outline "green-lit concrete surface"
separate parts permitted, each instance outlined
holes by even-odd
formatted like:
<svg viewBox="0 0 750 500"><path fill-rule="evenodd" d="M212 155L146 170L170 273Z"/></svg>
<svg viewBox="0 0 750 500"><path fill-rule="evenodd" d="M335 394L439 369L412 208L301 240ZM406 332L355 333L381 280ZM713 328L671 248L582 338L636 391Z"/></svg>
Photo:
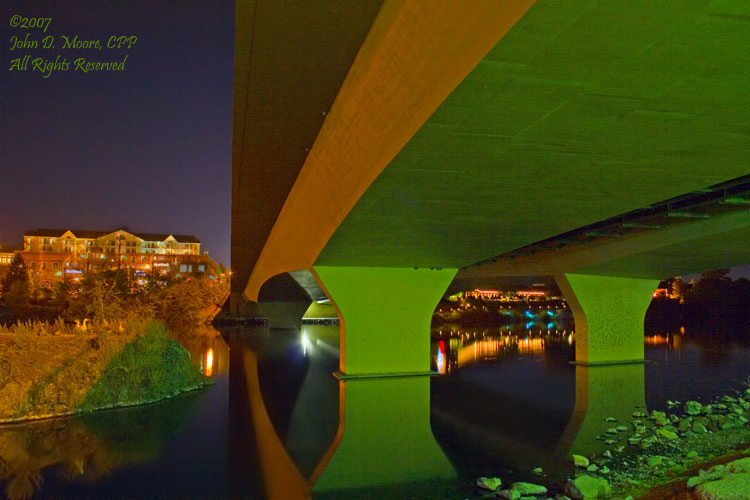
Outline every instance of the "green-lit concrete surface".
<svg viewBox="0 0 750 500"><path fill-rule="evenodd" d="M498 276L519 276L553 274L564 272L610 276L663 279L673 276L738 265L750 262L750 247L743 242L750 241L750 210L709 217L709 219L690 220L658 230L646 230L613 238L599 238L585 245L566 245L561 248L545 250L511 259L499 259L464 268L457 273L456 281L462 282L488 280Z"/></svg>
<svg viewBox="0 0 750 500"><path fill-rule="evenodd" d="M576 366L576 398L574 411L561 440L558 449L561 453L591 456L612 447L595 438L606 433L607 429L626 424L632 420L632 413L638 407L641 411L645 411L645 364L625 364L612 366ZM614 439L620 438L620 444L624 444L623 433L609 436ZM608 417L615 418L616 422L605 421Z"/></svg>
<svg viewBox="0 0 750 500"><path fill-rule="evenodd" d="M429 371L429 328L432 315L439 300L456 273L455 269L431 270L427 269L359 267L335 267L315 266L315 272L338 309L342 319L340 369L345 375L383 374L425 372Z"/></svg>
<svg viewBox="0 0 750 500"><path fill-rule="evenodd" d="M324 303L312 302L303 315L303 319L338 319L338 314L334 305L330 303Z"/></svg>
<svg viewBox="0 0 750 500"><path fill-rule="evenodd" d="M576 342L576 362L584 364L606 364L616 362L642 361L644 357L643 332L643 324L646 311L659 282L659 280L626 278L571 274L555 275L558 286L574 314Z"/></svg>
<svg viewBox="0 0 750 500"><path fill-rule="evenodd" d="M750 4L742 0L638 2L598 2L579 0L562 3L538 0L439 107L360 199L319 256L316 265L434 266L461 267L583 225L746 174L750 143L745 110L750 106L750 43L745 20L750 13Z"/></svg>
<svg viewBox="0 0 750 500"><path fill-rule="evenodd" d="M697 236L692 239L673 243L667 238L663 238L662 246L643 252L636 252L630 255L577 269L575 273L586 274L662 278L695 273L720 268L727 268L750 263L750 211L722 217L715 222L732 219L737 222L745 221L746 227L733 227L721 232L707 231L705 235ZM705 221L704 225L715 221Z"/></svg>
<svg viewBox="0 0 750 500"><path fill-rule="evenodd" d="M314 492L404 483L453 476L455 472L433 436L430 425L430 381L427 377L340 381L340 418L339 437L312 478Z"/></svg>

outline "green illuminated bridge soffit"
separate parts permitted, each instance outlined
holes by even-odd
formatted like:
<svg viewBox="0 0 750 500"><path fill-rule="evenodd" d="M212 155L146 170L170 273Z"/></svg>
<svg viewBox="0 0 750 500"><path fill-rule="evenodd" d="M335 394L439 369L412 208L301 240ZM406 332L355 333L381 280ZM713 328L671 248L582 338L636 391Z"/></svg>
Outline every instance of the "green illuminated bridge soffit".
<svg viewBox="0 0 750 500"><path fill-rule="evenodd" d="M439 107L362 196L322 251L315 265L464 267L606 219L747 175L750 152L750 128L746 110L750 108L750 39L747 35L750 4L744 0L637 2L603 2L580 0L563 3L538 0ZM719 250L693 233L691 246L665 247L655 259L669 259L687 250L705 254L712 263L711 253ZM721 216L735 217L725 243L743 248L749 232L740 212ZM634 263L620 262L624 270Z"/></svg>

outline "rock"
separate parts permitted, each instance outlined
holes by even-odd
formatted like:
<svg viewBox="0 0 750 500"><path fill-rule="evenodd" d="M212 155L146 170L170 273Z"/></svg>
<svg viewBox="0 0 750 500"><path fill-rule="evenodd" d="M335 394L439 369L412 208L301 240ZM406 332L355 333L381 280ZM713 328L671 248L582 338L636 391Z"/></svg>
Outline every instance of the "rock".
<svg viewBox="0 0 750 500"><path fill-rule="evenodd" d="M649 467L655 467L661 465L662 461L663 461L664 457L660 455L654 455L652 456L648 456L647 461L647 463Z"/></svg>
<svg viewBox="0 0 750 500"><path fill-rule="evenodd" d="M616 418L612 417L606 417L605 420L607 422L616 422L617 420Z"/></svg>
<svg viewBox="0 0 750 500"><path fill-rule="evenodd" d="M731 474L723 478L714 481L706 482L697 486L694 492L694 496L700 500L750 500L750 473L739 473L737 474Z"/></svg>
<svg viewBox="0 0 750 500"><path fill-rule="evenodd" d="M720 428L724 430L729 429L733 429L743 427L744 423L741 419L748 420L741 417L734 414L728 416L720 425Z"/></svg>
<svg viewBox="0 0 750 500"><path fill-rule="evenodd" d="M574 479L569 479L566 486L566 493L572 498L578 500L588 500L600 498L605 498L610 492L610 487L608 481L602 478L586 475L581 475Z"/></svg>
<svg viewBox="0 0 750 500"><path fill-rule="evenodd" d="M689 478L687 482L687 488L691 489L703 483L713 481L721 478L725 471L725 467L720 465L719 466L715 466L708 470L709 471L700 470L698 476L694 476Z"/></svg>
<svg viewBox="0 0 750 500"><path fill-rule="evenodd" d="M660 437L662 437L671 440L677 439L678 437L676 433L670 430L665 429L661 428L663 429L657 429L654 433Z"/></svg>
<svg viewBox="0 0 750 500"><path fill-rule="evenodd" d="M613 455L612 454L610 450L605 450L602 454L602 456L608 458L612 458Z"/></svg>
<svg viewBox="0 0 750 500"><path fill-rule="evenodd" d="M700 433L707 433L708 431L707 427L702 423L700 422L694 422L692 428L693 432Z"/></svg>
<svg viewBox="0 0 750 500"><path fill-rule="evenodd" d="M497 491L496 497L507 500L519 500L522 496L520 492L516 490L507 489Z"/></svg>
<svg viewBox="0 0 750 500"><path fill-rule="evenodd" d="M677 428L681 432L687 432L691 427L692 419L689 417L686 418L681 420L680 421Z"/></svg>
<svg viewBox="0 0 750 500"><path fill-rule="evenodd" d="M511 489L519 492L521 496L530 495L546 495L548 489L544 486L532 483L522 482L516 482L511 485Z"/></svg>
<svg viewBox="0 0 750 500"><path fill-rule="evenodd" d="M580 467L588 467L589 463L590 463L588 458L580 455L573 454L572 457L575 466Z"/></svg>
<svg viewBox="0 0 750 500"><path fill-rule="evenodd" d="M598 466L595 464L591 464L586 468L588 472L595 472L598 470Z"/></svg>
<svg viewBox="0 0 750 500"><path fill-rule="evenodd" d="M615 427L611 427L606 430L606 433L611 434L617 434L618 431L617 430Z"/></svg>
<svg viewBox="0 0 750 500"><path fill-rule="evenodd" d="M692 400L685 402L684 409L685 413L689 415L695 416L701 414L703 409L702 405L699 402Z"/></svg>
<svg viewBox="0 0 750 500"><path fill-rule="evenodd" d="M732 473L750 473L750 456L745 458L739 459L731 462L726 465L727 470Z"/></svg>
<svg viewBox="0 0 750 500"><path fill-rule="evenodd" d="M610 469L606 466L602 466L600 469L600 473L605 475L609 473L610 471Z"/></svg>
<svg viewBox="0 0 750 500"><path fill-rule="evenodd" d="M491 478L485 477L481 477L476 480L476 486L480 488L485 490L494 491L501 486L502 482L500 478L493 477Z"/></svg>
<svg viewBox="0 0 750 500"><path fill-rule="evenodd" d="M629 429L625 426L621 425L614 428L619 432L625 432Z"/></svg>

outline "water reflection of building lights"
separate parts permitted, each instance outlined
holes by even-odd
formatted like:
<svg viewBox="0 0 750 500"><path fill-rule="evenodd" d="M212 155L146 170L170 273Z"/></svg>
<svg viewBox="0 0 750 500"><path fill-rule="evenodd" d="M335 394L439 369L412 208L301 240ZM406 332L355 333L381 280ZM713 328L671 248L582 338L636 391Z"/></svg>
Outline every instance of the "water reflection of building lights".
<svg viewBox="0 0 750 500"><path fill-rule="evenodd" d="M213 360L214 356L213 349L209 348L206 353L204 374L207 376L211 376L212 375L213 367Z"/></svg>

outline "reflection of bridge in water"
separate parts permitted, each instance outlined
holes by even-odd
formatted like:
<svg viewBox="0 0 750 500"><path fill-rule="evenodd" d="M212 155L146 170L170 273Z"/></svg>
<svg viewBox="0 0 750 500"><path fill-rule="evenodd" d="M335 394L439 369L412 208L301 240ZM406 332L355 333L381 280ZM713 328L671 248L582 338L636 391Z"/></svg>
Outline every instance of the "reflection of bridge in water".
<svg viewBox="0 0 750 500"><path fill-rule="evenodd" d="M498 387L457 378L430 398L430 379L425 377L368 378L333 381L337 387L326 396L306 385L308 376L325 376L336 356L316 341L310 341L302 366L274 346L273 335L286 335L290 332L272 332L266 327L247 327L229 336L233 367L230 382L230 406L239 411L234 417L245 424L230 428L243 429L245 434L229 436L234 449L230 463L245 475L255 470L263 477L264 490L257 493L270 499L309 498L320 494L327 498L347 498L354 492L370 491L373 495L386 494L390 488L424 488L429 481L450 480L456 473L453 463L472 464L500 471L510 467L522 472L540 466L552 476L563 477L571 472L572 464L559 458L570 453L597 453L610 446L599 439L612 424L607 417L626 423L634 409L644 410L644 364L608 367L562 366L566 370L575 369L575 387L558 399L569 401L570 406L535 398L515 379ZM269 406L263 390L285 391L289 413L284 415ZM310 405L310 398L338 402L337 419L321 418L321 408ZM318 335L306 334L307 339L330 336L337 327L317 327ZM286 357L284 368L273 369L274 356ZM468 406L485 408L482 412L467 414L461 409ZM247 455L251 449L257 449L257 460ZM473 458L467 458L464 449L472 449ZM276 352L270 358L258 352ZM285 373L282 385L278 374Z"/></svg>

